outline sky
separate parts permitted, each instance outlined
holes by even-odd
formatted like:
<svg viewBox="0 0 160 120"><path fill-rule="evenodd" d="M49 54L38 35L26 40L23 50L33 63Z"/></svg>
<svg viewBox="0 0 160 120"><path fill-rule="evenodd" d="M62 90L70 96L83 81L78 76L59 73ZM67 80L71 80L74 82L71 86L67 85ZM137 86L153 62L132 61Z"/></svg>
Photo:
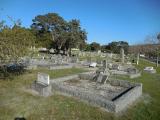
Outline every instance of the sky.
<svg viewBox="0 0 160 120"><path fill-rule="evenodd" d="M8 15L14 20L20 19L22 22L22 26L26 27L30 27L32 23L32 19L36 16L54 12L58 14L68 21L72 19L79 19L81 23L82 28L84 28L87 32L88 39L87 42L89 43L93 42L97 42L101 44L107 44L113 41L127 41L131 45L136 44L143 43L147 35L153 35L160 32L160 0L0 0L0 21L5 20L7 25L11 25L11 21Z"/></svg>

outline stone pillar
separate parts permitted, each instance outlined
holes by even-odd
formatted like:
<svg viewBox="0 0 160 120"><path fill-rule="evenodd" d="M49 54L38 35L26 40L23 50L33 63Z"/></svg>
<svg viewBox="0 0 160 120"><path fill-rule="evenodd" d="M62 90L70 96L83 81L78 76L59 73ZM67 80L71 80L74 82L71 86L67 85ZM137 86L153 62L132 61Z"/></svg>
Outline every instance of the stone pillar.
<svg viewBox="0 0 160 120"><path fill-rule="evenodd" d="M121 58L121 63L124 63L124 49L122 47L120 52Z"/></svg>
<svg viewBox="0 0 160 120"><path fill-rule="evenodd" d="M107 68L107 61L105 60L103 60L103 66L106 70Z"/></svg>
<svg viewBox="0 0 160 120"><path fill-rule="evenodd" d="M137 66L139 63L139 52L137 55Z"/></svg>

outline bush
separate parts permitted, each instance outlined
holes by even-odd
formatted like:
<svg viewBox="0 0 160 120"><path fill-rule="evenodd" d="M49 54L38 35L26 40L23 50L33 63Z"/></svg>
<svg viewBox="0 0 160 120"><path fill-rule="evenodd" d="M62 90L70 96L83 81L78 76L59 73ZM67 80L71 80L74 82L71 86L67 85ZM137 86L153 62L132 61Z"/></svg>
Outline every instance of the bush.
<svg viewBox="0 0 160 120"><path fill-rule="evenodd" d="M24 70L25 66L22 64L8 64L6 65L1 65L0 68L0 78L3 79L8 78L12 76L19 75L25 72L25 68Z"/></svg>

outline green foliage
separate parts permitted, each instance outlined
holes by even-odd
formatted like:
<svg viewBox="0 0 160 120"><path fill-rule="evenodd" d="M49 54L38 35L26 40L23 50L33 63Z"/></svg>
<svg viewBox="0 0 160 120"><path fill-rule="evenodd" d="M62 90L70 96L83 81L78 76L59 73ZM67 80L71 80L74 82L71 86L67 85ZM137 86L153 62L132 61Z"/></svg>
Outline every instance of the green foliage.
<svg viewBox="0 0 160 120"><path fill-rule="evenodd" d="M95 42L93 42L89 45L91 46L91 51L96 51L100 50L100 44Z"/></svg>
<svg viewBox="0 0 160 120"><path fill-rule="evenodd" d="M115 53L119 54L120 52L121 46L124 50L125 54L129 54L128 53L129 44L127 42L123 41L119 41L117 42L113 42L109 43L106 47L106 51L107 49L113 52L114 53Z"/></svg>
<svg viewBox="0 0 160 120"><path fill-rule="evenodd" d="M90 44L85 43L85 47L84 48L85 51L97 51L101 49L99 48L101 48L99 43L95 42L93 42Z"/></svg>
<svg viewBox="0 0 160 120"><path fill-rule="evenodd" d="M88 45L86 42L84 49L86 51L91 51L91 47L89 43Z"/></svg>
<svg viewBox="0 0 160 120"><path fill-rule="evenodd" d="M104 111L98 107L94 107L71 97L67 97L55 94L52 96L46 98L34 95L23 89L28 86L35 80L37 76L37 72L45 72L49 74L54 78L59 77L70 74L81 72L84 70L76 69L69 69L52 71L40 70L32 71L28 73L18 76L12 81L0 81L0 99L1 103L0 112L0 119L5 120L9 120L14 119L15 116L24 116L28 120L53 119L62 120L66 119L73 120L79 119L78 120L160 120L159 112L160 113L160 86L160 82L159 78L160 68L157 68L158 73L153 75L154 74L143 73L142 71L142 76L138 78L132 79L127 78L123 77L123 81L125 79L129 81L143 83L143 95L140 100L135 103L137 104L130 105L129 109L128 109L118 116L108 112ZM147 61L140 60L138 67L141 71L146 66L156 66L151 63Z"/></svg>
<svg viewBox="0 0 160 120"><path fill-rule="evenodd" d="M3 62L6 62L12 60L16 60L20 57L24 56L25 55L29 52L29 48L32 44L33 46L34 41L34 37L30 31L29 30L16 25L12 28L8 28L8 27L1 30L0 33L0 59L5 61Z"/></svg>
<svg viewBox="0 0 160 120"><path fill-rule="evenodd" d="M72 48L83 48L85 41L87 40L86 31L81 29L80 22L79 20L74 19L68 22L66 21L60 16L56 13L48 13L48 14L36 16L33 20L33 24L31 26L33 32L37 37L36 43L39 45L40 45L51 48L51 47L57 50L58 53L61 49L62 50L65 52L71 49Z"/></svg>

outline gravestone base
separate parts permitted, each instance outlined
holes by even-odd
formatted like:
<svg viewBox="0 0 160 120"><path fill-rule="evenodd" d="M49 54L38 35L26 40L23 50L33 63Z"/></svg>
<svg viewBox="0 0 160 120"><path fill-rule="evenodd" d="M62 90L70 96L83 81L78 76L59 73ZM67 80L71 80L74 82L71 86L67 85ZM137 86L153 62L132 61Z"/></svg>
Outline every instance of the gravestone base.
<svg viewBox="0 0 160 120"><path fill-rule="evenodd" d="M42 84L37 82L38 81L34 81L31 86L31 90L32 89L37 92L40 96L44 96L45 97L50 96L52 92L51 93L52 88L51 85Z"/></svg>

